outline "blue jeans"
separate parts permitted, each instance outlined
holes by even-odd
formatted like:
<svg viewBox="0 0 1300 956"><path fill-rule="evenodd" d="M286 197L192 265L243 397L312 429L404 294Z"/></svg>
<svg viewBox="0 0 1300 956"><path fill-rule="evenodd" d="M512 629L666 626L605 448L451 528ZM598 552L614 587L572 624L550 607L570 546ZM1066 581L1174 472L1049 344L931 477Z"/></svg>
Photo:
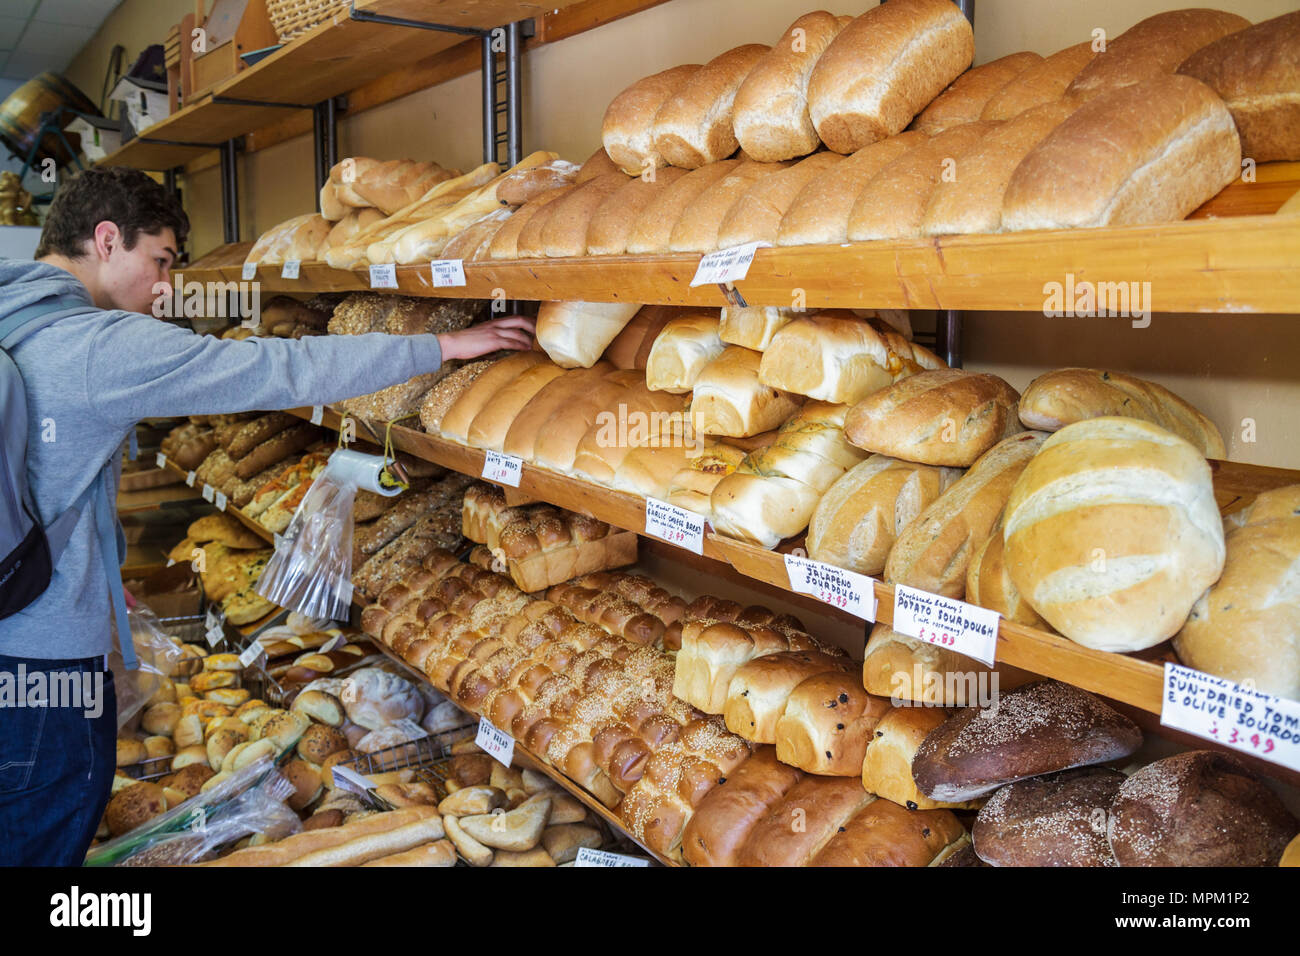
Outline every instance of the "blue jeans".
<svg viewBox="0 0 1300 956"><path fill-rule="evenodd" d="M0 655L0 866L80 866L97 829L110 794L116 762L117 711L112 672L105 669L102 657L77 660L44 660Z"/></svg>

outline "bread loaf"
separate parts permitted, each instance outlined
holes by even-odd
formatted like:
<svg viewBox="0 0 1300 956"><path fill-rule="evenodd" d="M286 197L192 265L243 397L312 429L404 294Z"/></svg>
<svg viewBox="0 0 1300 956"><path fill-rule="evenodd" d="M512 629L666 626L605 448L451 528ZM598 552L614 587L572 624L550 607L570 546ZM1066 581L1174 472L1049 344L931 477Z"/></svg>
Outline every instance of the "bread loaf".
<svg viewBox="0 0 1300 956"><path fill-rule="evenodd" d="M1091 41L1086 41L1062 50L1031 66L1010 81L992 96L981 112L980 119L994 121L1011 119L1030 109L1060 100L1077 75L1092 61L1096 54Z"/></svg>
<svg viewBox="0 0 1300 956"><path fill-rule="evenodd" d="M493 211L465 229L451 240L442 251L442 258L471 261L479 248L490 244L495 235L511 217L513 213L510 209L499 209Z"/></svg>
<svg viewBox="0 0 1300 956"><path fill-rule="evenodd" d="M1182 219L1238 176L1241 169L1241 148L1235 125L1224 103L1210 88L1188 76L1162 75L1100 95L1085 103L1032 150L1013 174L1004 197L1002 223L1006 231L1151 223Z"/></svg>
<svg viewBox="0 0 1300 956"><path fill-rule="evenodd" d="M875 799L863 789L859 777L828 778L808 776L789 789L752 828L748 838L736 854L735 863L740 866L805 866L848 824L855 815Z"/></svg>
<svg viewBox="0 0 1300 956"><path fill-rule="evenodd" d="M1241 683L1252 680L1257 690L1300 701L1300 484L1261 493L1250 506L1232 516L1236 521L1225 537L1226 555L1223 575L1198 599L1173 643L1181 661L1189 667Z"/></svg>
<svg viewBox="0 0 1300 956"><path fill-rule="evenodd" d="M912 125L913 129L932 137L950 128L979 120L986 105L997 92L1031 67L1044 62L1038 53L1020 51L971 69L959 76L952 84L918 115Z"/></svg>
<svg viewBox="0 0 1300 956"><path fill-rule="evenodd" d="M675 318L668 322L655 340L647 360L645 382L650 389L682 394L692 390L702 370L723 352L725 347L718 334L719 321L716 313L708 310Z"/></svg>
<svg viewBox="0 0 1300 956"><path fill-rule="evenodd" d="M847 242L849 217L860 192L879 172L913 148L927 141L923 133L907 132L867 146L811 179L798 193L782 219L777 238L778 246Z"/></svg>
<svg viewBox="0 0 1300 956"><path fill-rule="evenodd" d="M870 693L899 702L911 701L935 707L974 706L992 687L989 669L971 659L948 649L903 635L881 622L872 628L864 654L862 676L865 689Z"/></svg>
<svg viewBox="0 0 1300 956"><path fill-rule="evenodd" d="M1004 527L1005 561L1010 577L1029 604L1065 637L1098 650L1134 651L1155 645L1177 633L1200 594L1220 577L1225 559L1223 530L1206 461L1189 443L1154 425L1134 419L1109 417L1075 423L1050 436L1017 480L1007 503Z"/></svg>
<svg viewBox="0 0 1300 956"><path fill-rule="evenodd" d="M1126 778L1118 771L1102 768L1081 768L1012 783L996 791L981 810L971 831L975 850L982 860L995 866L1118 866L1107 842L1105 822L1110 805Z"/></svg>
<svg viewBox="0 0 1300 956"><path fill-rule="evenodd" d="M578 187L569 194L552 204L540 237L540 254L548 258L584 256L588 249L588 230L594 214L601 204L629 182L626 176L618 171L598 177ZM532 251L521 244L518 250L520 257L529 257Z"/></svg>
<svg viewBox="0 0 1300 956"><path fill-rule="evenodd" d="M501 227L493 237L488 248L488 257L493 260L511 260L519 257L518 243L524 230L534 218L551 204L571 192L577 186L565 185L548 190L537 196L518 210Z"/></svg>
<svg viewBox="0 0 1300 956"><path fill-rule="evenodd" d="M773 746L756 748L753 755L728 775L727 779L704 796L684 830L682 838L682 856L690 866L735 866L739 851L761 818L804 777L803 773L778 761Z"/></svg>
<svg viewBox="0 0 1300 956"><path fill-rule="evenodd" d="M761 162L775 162L805 155L817 149L822 144L808 112L808 82L816 63L833 39L851 21L850 17L838 17L824 11L817 11L800 17L785 32L781 38L756 64L739 88L735 98L733 126L737 140L747 155Z"/></svg>
<svg viewBox="0 0 1300 956"><path fill-rule="evenodd" d="M836 404L852 404L894 383L902 360L888 347L885 337L863 320L844 310L834 310L797 317L775 333L763 354L759 369L759 381L765 385Z"/></svg>
<svg viewBox="0 0 1300 956"><path fill-rule="evenodd" d="M694 449L685 447L684 443L665 447L645 446L634 448L627 452L610 483L614 488L644 497L666 498L675 476L690 463Z"/></svg>
<svg viewBox="0 0 1300 956"><path fill-rule="evenodd" d="M953 179L940 179L929 196L920 225L922 235L940 235L1000 231L1003 199L1012 175L1027 154L1072 113L1075 107L1071 101L1057 100L1028 110L990 131L962 155Z"/></svg>
<svg viewBox="0 0 1300 956"><path fill-rule="evenodd" d="M420 199L431 187L460 175L458 171L447 170L435 163L406 160L396 160L378 163L354 177L354 181L338 193L345 203L352 197L359 197L364 203L378 208L386 215L391 215Z"/></svg>
<svg viewBox="0 0 1300 956"><path fill-rule="evenodd" d="M867 791L910 810L955 809L970 809L978 806L977 802L945 803L931 799L920 792L912 775L912 762L917 750L927 735L948 718L948 711L934 706L895 706L882 717L872 731L861 769L863 786Z"/></svg>
<svg viewBox="0 0 1300 956"><path fill-rule="evenodd" d="M627 175L640 176L647 170L666 165L667 161L661 156L654 143L654 127L655 117L664 103L682 89L683 85L699 71L700 64L689 64L672 68L641 79L615 97L606 109L602 124L602 140L608 157Z"/></svg>
<svg viewBox="0 0 1300 956"><path fill-rule="evenodd" d="M615 405L607 406L599 411L590 427L577 443L572 470L575 475L600 484L610 485L624 459L633 448L644 446L686 446L694 436L685 434L685 399L672 393L651 391L637 375L637 380L621 392Z"/></svg>
<svg viewBox="0 0 1300 956"><path fill-rule="evenodd" d="M532 460L536 443L542 426L557 410L595 386L614 370L608 363L598 362L589 369L576 369L556 378L538 390L511 421L505 435L501 449L504 453L527 460Z"/></svg>
<svg viewBox="0 0 1300 956"><path fill-rule="evenodd" d="M1006 505L1016 481L1048 436L1040 432L1022 432L1000 442L978 459L968 472L955 482L898 536L887 560L884 575L886 582L904 584L958 599L963 596L970 559L988 535Z"/></svg>
<svg viewBox="0 0 1300 956"><path fill-rule="evenodd" d="M971 25L954 5L943 0L896 0L868 10L840 32L821 57L809 78L808 97L810 116L820 138L831 149L846 155L903 130L926 105L972 64L974 41Z"/></svg>
<svg viewBox="0 0 1300 956"><path fill-rule="evenodd" d="M743 437L774 429L798 409L798 399L784 392L761 384L758 376L761 354L734 346L729 346L701 370L695 381L691 411L693 426L701 434Z"/></svg>
<svg viewBox="0 0 1300 956"><path fill-rule="evenodd" d="M845 436L854 444L869 451L925 464L968 467L997 442L1023 429L1016 412L1019 394L998 376L953 369L923 371L877 392L853 406L845 421Z"/></svg>
<svg viewBox="0 0 1300 956"><path fill-rule="evenodd" d="M540 307L536 328L537 341L555 363L566 368L593 366L608 346L639 309L640 305L619 303L547 302Z"/></svg>
<svg viewBox="0 0 1300 956"><path fill-rule="evenodd" d="M700 453L689 457L687 465L674 474L671 479L665 500L669 503L712 519L711 496L718 483L740 465L745 453L729 444L713 441L706 441Z"/></svg>
<svg viewBox="0 0 1300 956"><path fill-rule="evenodd" d="M566 370L550 362L542 362L528 367L501 389L494 392L472 420L466 434L466 442L472 446L498 451L502 449L507 432L515 417L542 388L564 374Z"/></svg>
<svg viewBox="0 0 1300 956"><path fill-rule="evenodd" d="M800 191L816 176L842 161L844 157L837 153L824 151L804 158L794 165L776 171L752 184L732 205L718 226L717 248L725 248L759 241L773 244L777 241L781 220Z"/></svg>
<svg viewBox="0 0 1300 956"><path fill-rule="evenodd" d="M873 455L851 469L833 484L820 499L809 523L807 543L810 558L868 575L877 575L884 569L887 557L896 539L961 473L955 469L929 467L879 455Z"/></svg>
<svg viewBox="0 0 1300 956"><path fill-rule="evenodd" d="M1178 73L1194 77L1210 86L1225 102L1232 115L1241 138L1243 155L1259 162L1300 159L1300 10L1270 19L1220 38L1191 54L1177 69Z"/></svg>
<svg viewBox="0 0 1300 956"><path fill-rule="evenodd" d="M857 674L841 671L827 671L804 680L791 691L784 710L776 725L777 758L812 774L860 778L867 747L877 723L891 709L888 699L870 695L862 687Z"/></svg>
<svg viewBox="0 0 1300 956"><path fill-rule="evenodd" d="M976 548L970 560L966 581L966 600L974 604L997 611L1003 618L1031 627L1047 630L1052 629L1020 594L1006 569L1003 533L1004 512L983 544Z"/></svg>
<svg viewBox="0 0 1300 956"><path fill-rule="evenodd" d="M761 352L767 349L777 331L801 314L791 309L775 307L742 307L729 306L722 309L718 336L726 343Z"/></svg>
<svg viewBox="0 0 1300 956"><path fill-rule="evenodd" d="M661 331L672 320L688 313L687 309L671 306L647 305L637 312L606 350L603 358L619 369L646 368L651 350Z"/></svg>
<svg viewBox="0 0 1300 956"><path fill-rule="evenodd" d="M580 167L574 181L575 185L580 185L603 174L618 170L617 166L602 146L596 149Z"/></svg>
<svg viewBox="0 0 1300 956"><path fill-rule="evenodd" d="M649 180L637 177L629 181L601 203L591 218L587 233L588 255L620 255L626 251L630 236L639 218L649 205L678 179L687 174L686 170L675 167L666 167L659 170Z"/></svg>
<svg viewBox="0 0 1300 956"><path fill-rule="evenodd" d="M529 368L546 362L545 357L537 352L525 351L512 353L496 361L461 392L441 419L440 430L443 436L462 443L467 443L470 426L478 414L503 389Z"/></svg>
<svg viewBox="0 0 1300 956"><path fill-rule="evenodd" d="M542 426L535 442L533 461L540 466L563 473L571 473L580 442L596 422L597 417L624 401L629 386L641 379L640 374L634 371L616 371L610 373L603 381L582 394L573 396L571 400L557 410Z"/></svg>
<svg viewBox="0 0 1300 956"><path fill-rule="evenodd" d="M1108 41L1105 48L1076 77L1066 91L1066 95L1086 99L1165 74L1173 73L1186 58L1208 44L1249 27L1250 21L1238 15L1218 10L1200 8L1165 11L1146 18L1118 36Z"/></svg>
<svg viewBox="0 0 1300 956"><path fill-rule="evenodd" d="M773 744L777 742L777 726L792 692L808 678L831 671L848 672L854 669L847 657L808 650L771 654L749 661L737 670L729 683L723 715L729 731L756 743Z"/></svg>
<svg viewBox="0 0 1300 956"><path fill-rule="evenodd" d="M580 167L558 157L534 166L521 165L503 174L496 187L496 199L505 206L522 206L543 193L560 186L573 184Z"/></svg>
<svg viewBox="0 0 1300 956"><path fill-rule="evenodd" d="M685 211L707 188L740 166L740 160L723 160L698 168L670 183L666 189L657 191L636 220L627 238L626 249L627 254L664 254L668 252L673 229Z"/></svg>
<svg viewBox="0 0 1300 956"><path fill-rule="evenodd" d="M674 226L670 237L669 246L671 252L710 252L718 248L718 230L723 219L731 208L755 183L759 183L786 166L781 163L761 163L745 161L728 174L705 189L683 213Z"/></svg>
<svg viewBox="0 0 1300 956"><path fill-rule="evenodd" d="M1160 426L1194 445L1208 458L1223 459L1226 451L1220 432L1213 422L1180 397L1158 384L1120 373L1092 369L1068 368L1047 373L1033 380L1019 401L1019 416L1025 427L1054 432L1066 425L1096 417L1116 416L1140 419Z"/></svg>
<svg viewBox="0 0 1300 956"><path fill-rule="evenodd" d="M930 866L966 835L959 820L948 810L910 811L888 800L876 799L845 824L808 865L834 867L890 866Z"/></svg>
<svg viewBox="0 0 1300 956"><path fill-rule="evenodd" d="M736 93L747 75L770 48L760 44L747 44L728 51L714 58L689 77L676 92L664 101L654 119L653 148L671 165L692 169L725 159L736 151L738 145L733 128L733 106Z"/></svg>
<svg viewBox="0 0 1300 956"><path fill-rule="evenodd" d="M771 625L713 620L707 618L683 624L681 649L676 659L673 686L673 695L709 714L721 714L725 711L731 682L739 668L751 660L780 652L816 649L825 650L812 636L796 628L775 624Z"/></svg>

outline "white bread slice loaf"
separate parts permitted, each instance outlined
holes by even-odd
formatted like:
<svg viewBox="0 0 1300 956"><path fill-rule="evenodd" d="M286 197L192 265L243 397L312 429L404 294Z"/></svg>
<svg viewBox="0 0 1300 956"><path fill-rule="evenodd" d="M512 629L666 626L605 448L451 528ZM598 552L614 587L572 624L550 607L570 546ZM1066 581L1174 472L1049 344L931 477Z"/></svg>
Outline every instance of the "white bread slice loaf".
<svg viewBox="0 0 1300 956"><path fill-rule="evenodd" d="M842 30L820 58L809 79L808 98L810 115L821 140L832 150L847 154L900 132L955 79L970 66L975 51L972 26L949 0L892 0L867 11Z"/></svg>
<svg viewBox="0 0 1300 956"><path fill-rule="evenodd" d="M549 302L541 304L536 327L537 341L555 363L567 368L592 367L614 339L640 308L638 304L618 303Z"/></svg>
<svg viewBox="0 0 1300 956"><path fill-rule="evenodd" d="M793 166L787 167L757 181L731 206L718 227L717 246L723 248L759 241L775 244L779 235L781 220L800 191L816 176L845 159L838 153L823 151L804 158Z"/></svg>
<svg viewBox="0 0 1300 956"><path fill-rule="evenodd" d="M838 17L824 11L814 11L797 19L770 50L757 62L736 93L733 124L737 140L748 156L760 162L775 162L806 155L820 147L821 141L809 115L807 95L809 78L818 60L834 38L853 18L845 16Z"/></svg>
<svg viewBox="0 0 1300 956"><path fill-rule="evenodd" d="M1007 505L1004 526L1005 562L1012 581L1032 607L1067 638L1094 649L1125 652L1151 647L1179 632L1198 597L1222 574L1225 557L1224 533L1214 496L1210 469L1201 453L1186 441L1150 423L1131 418L1105 417L1074 423L1051 436L1017 479Z"/></svg>
<svg viewBox="0 0 1300 956"><path fill-rule="evenodd" d="M654 120L653 144L656 151L671 165L692 169L725 159L733 154L738 146L733 127L733 106L737 90L748 74L770 48L761 44L746 44L720 54L687 79L680 89L663 103Z"/></svg>
<svg viewBox="0 0 1300 956"><path fill-rule="evenodd" d="M1241 145L1231 114L1216 93L1199 81L1181 75L1163 75L1095 97L1079 108L1026 156L1011 178L1003 203L1002 226L1008 231L1155 223L1182 219L1234 180L1241 172Z"/></svg>
<svg viewBox="0 0 1300 956"><path fill-rule="evenodd" d="M799 397L762 384L758 376L761 354L741 347L729 346L701 370L695 380L691 413L693 426L700 434L734 437L748 437L776 428L797 410L801 401Z"/></svg>
<svg viewBox="0 0 1300 956"><path fill-rule="evenodd" d="M722 308L719 332L721 338L725 343L760 352L767 348L778 331L801 314L791 309L770 306L744 307L727 306Z"/></svg>
<svg viewBox="0 0 1300 956"><path fill-rule="evenodd" d="M649 354L645 370L646 384L650 389L682 394L692 391L702 370L725 350L725 346L719 335L719 319L716 311L706 310L692 313L670 320L656 338Z"/></svg>

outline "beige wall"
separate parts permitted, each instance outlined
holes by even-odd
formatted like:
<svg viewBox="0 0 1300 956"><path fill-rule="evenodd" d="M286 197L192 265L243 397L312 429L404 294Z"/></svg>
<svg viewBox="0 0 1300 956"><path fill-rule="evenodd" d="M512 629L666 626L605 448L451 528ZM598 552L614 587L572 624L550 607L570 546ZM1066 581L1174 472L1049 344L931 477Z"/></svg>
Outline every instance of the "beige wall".
<svg viewBox="0 0 1300 956"><path fill-rule="evenodd" d="M1046 319L1039 314L968 314L964 342L968 368L998 372L1020 389L1039 373L1065 364L1102 366L1154 378L1202 408L1222 428L1234 460L1300 469L1300 324L1292 317L1232 315L1189 316L1156 314L1149 329L1134 329L1123 319ZM683 62L700 61L742 42L771 42L810 5L802 0L676 0L528 54L525 67L525 148L551 148L572 159L583 159L598 146L601 115L610 98L626 85L648 73ZM341 154L430 157L468 169L481 155L478 77L465 77L341 121ZM1171 0L977 0L977 63L1028 48L1045 54L1086 39L1099 26L1113 37L1145 16L1177 5ZM312 207L311 137L304 137L246 157L241 164L243 238L250 239L275 223ZM196 233L191 247L199 255L221 242L219 182L214 168L189 178L186 197ZM152 0L127 0L105 25L173 21L186 4ZM1242 0L1217 4L1257 21L1294 10L1294 0ZM836 13L860 13L875 3L831 3ZM1242 419L1254 419L1256 442L1242 442Z"/></svg>

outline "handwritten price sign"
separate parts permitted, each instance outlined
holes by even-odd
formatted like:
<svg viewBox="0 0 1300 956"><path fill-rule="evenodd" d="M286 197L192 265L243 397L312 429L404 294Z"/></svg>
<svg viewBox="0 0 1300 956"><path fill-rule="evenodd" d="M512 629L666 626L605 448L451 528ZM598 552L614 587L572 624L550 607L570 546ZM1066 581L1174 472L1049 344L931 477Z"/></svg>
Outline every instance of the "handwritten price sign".
<svg viewBox="0 0 1300 956"><path fill-rule="evenodd" d="M394 289L398 288L395 264L390 263L384 264L370 264L369 269L370 288L381 288Z"/></svg>
<svg viewBox="0 0 1300 956"><path fill-rule="evenodd" d="M1202 737L1294 770L1300 770L1300 702L1281 698L1176 664L1166 663L1164 670L1164 692L1162 700L1161 724Z"/></svg>
<svg viewBox="0 0 1300 956"><path fill-rule="evenodd" d="M492 482L518 488L522 477L523 460L519 458L487 450L481 477Z"/></svg>
<svg viewBox="0 0 1300 956"><path fill-rule="evenodd" d="M649 859L640 858L583 847L579 849L574 862L574 867L648 867L650 863Z"/></svg>
<svg viewBox="0 0 1300 956"><path fill-rule="evenodd" d="M995 663L996 645L1000 615L996 612L961 601L898 584L895 593L893 629L922 641L947 648L991 666Z"/></svg>
<svg viewBox="0 0 1300 956"><path fill-rule="evenodd" d="M514 740L509 735L497 728L486 718L481 718L476 737L476 744L488 754L508 768L512 763Z"/></svg>
<svg viewBox="0 0 1300 956"><path fill-rule="evenodd" d="M864 620L874 622L876 618L877 602L874 591L874 581L869 577L831 565L792 555L785 555L784 560L791 589L796 592L810 594L827 604L844 610Z"/></svg>
<svg viewBox="0 0 1300 956"><path fill-rule="evenodd" d="M431 276L434 287L461 287L467 284L462 259L436 260L431 262Z"/></svg>
<svg viewBox="0 0 1300 956"><path fill-rule="evenodd" d="M704 255L701 259L694 277L690 284L692 287L738 281L745 278L754 259L757 249L768 243L753 242L744 245L728 248Z"/></svg>
<svg viewBox="0 0 1300 956"><path fill-rule="evenodd" d="M703 553L703 537L705 520L702 516L662 501L647 497L645 533L698 554Z"/></svg>

